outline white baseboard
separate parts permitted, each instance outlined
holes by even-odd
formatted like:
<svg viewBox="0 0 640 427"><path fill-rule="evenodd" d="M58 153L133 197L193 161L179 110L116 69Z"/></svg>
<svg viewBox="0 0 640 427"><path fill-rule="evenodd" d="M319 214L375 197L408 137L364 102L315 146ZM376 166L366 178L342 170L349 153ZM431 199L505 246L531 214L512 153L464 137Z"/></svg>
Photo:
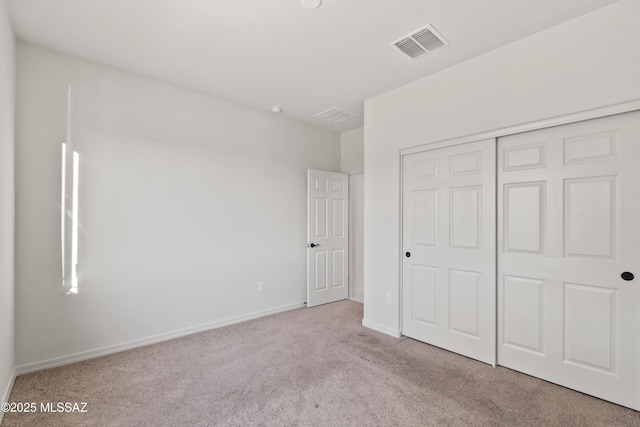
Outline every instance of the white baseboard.
<svg viewBox="0 0 640 427"><path fill-rule="evenodd" d="M364 303L364 289L355 289L351 294L350 299L363 303Z"/></svg>
<svg viewBox="0 0 640 427"><path fill-rule="evenodd" d="M295 309L302 308L307 305L303 302L299 302L266 310L204 324L139 339L86 351L27 364L16 367L16 374L19 375L65 365L123 351L156 343L230 325Z"/></svg>
<svg viewBox="0 0 640 427"><path fill-rule="evenodd" d="M0 403L4 402L8 402L10 397L13 386L17 375L17 371L14 367L12 374L6 387L1 397L0 398ZM1 425L3 419L4 413L3 411L0 411L0 423Z"/></svg>
<svg viewBox="0 0 640 427"><path fill-rule="evenodd" d="M402 335L400 330L396 329L389 328L363 319L362 321L362 325L367 328L392 336L399 339Z"/></svg>

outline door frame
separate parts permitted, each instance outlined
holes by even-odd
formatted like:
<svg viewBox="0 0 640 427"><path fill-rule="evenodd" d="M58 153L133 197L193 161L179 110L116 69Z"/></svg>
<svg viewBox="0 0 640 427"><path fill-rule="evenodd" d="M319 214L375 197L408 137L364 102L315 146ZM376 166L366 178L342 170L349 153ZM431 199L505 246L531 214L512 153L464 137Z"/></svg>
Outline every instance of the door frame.
<svg viewBox="0 0 640 427"><path fill-rule="evenodd" d="M403 202L404 174L403 159L406 155L459 145L487 139L494 138L497 151L498 138L525 132L547 128L605 117L640 110L640 99L631 101L568 114L531 122L450 139L441 140L430 143L421 143L400 150L398 159L399 163L399 233L398 272L399 276L398 287L398 315L399 335L403 337L403 267L402 249L403 245ZM495 366L497 366L498 336L498 322L496 310L495 333ZM497 306L497 279L496 281L496 308ZM496 272L497 270L498 257L496 252ZM498 208L496 199L496 213Z"/></svg>

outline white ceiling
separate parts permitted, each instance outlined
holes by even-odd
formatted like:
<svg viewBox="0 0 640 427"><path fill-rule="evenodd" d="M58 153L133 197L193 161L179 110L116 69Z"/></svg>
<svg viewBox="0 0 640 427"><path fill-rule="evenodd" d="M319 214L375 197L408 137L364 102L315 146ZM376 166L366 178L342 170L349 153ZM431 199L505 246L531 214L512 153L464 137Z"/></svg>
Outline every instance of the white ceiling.
<svg viewBox="0 0 640 427"><path fill-rule="evenodd" d="M8 0L14 27L19 39L231 101L264 110L275 104L281 105L286 116L341 132L362 126L363 100L495 49L613 2L608 0L325 0L320 8L314 10L303 8L298 0ZM388 44L427 24L432 24L451 44L411 62ZM312 117L331 107L336 107L359 116L336 126Z"/></svg>

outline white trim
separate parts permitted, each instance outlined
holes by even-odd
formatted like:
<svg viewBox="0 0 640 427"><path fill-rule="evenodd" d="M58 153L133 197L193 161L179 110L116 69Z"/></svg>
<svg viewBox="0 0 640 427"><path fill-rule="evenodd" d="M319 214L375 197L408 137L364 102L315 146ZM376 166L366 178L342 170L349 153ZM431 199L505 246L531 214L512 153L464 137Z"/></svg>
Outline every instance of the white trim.
<svg viewBox="0 0 640 427"><path fill-rule="evenodd" d="M640 110L640 99L627 102L598 108L526 123L508 127L460 137L428 143L421 143L400 150L400 155L402 156L419 152L493 138L497 138L535 130L603 117L624 113L636 110Z"/></svg>
<svg viewBox="0 0 640 427"><path fill-rule="evenodd" d="M359 170L347 172L342 172L347 174L349 175L353 175L364 174L364 170L362 169L363 170Z"/></svg>
<svg viewBox="0 0 640 427"><path fill-rule="evenodd" d="M16 373L20 375L90 359L156 343L193 334L223 327L287 311L305 307L307 305L303 302L296 303L226 319L182 329L122 343L86 351L65 356L58 357L16 367Z"/></svg>
<svg viewBox="0 0 640 427"><path fill-rule="evenodd" d="M7 402L8 402L14 385L17 374L17 371L15 367L14 367L9 381L6 388L3 393L1 398L0 399L0 403ZM0 423L1 425L3 419L4 413L3 411L0 411Z"/></svg>
<svg viewBox="0 0 640 427"><path fill-rule="evenodd" d="M392 336L396 338L401 338L401 331L398 329L392 329L363 319L362 322L362 326L367 327L365 328L371 329L384 334Z"/></svg>

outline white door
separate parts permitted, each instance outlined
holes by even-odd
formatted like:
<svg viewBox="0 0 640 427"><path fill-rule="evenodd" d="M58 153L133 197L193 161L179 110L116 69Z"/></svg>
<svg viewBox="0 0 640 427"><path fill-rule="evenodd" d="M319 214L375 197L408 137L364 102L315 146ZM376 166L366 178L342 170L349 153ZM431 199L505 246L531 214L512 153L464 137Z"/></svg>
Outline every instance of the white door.
<svg viewBox="0 0 640 427"><path fill-rule="evenodd" d="M308 255L307 306L311 307L348 298L348 240L349 220L348 209L349 205L348 190L348 175L344 174L308 169L308 227L307 237Z"/></svg>
<svg viewBox="0 0 640 427"><path fill-rule="evenodd" d="M496 251L495 222L495 139L482 141L403 156L403 190L402 237L403 241L402 296L402 331L404 335L492 364L496 361L495 300L495 255Z"/></svg>
<svg viewBox="0 0 640 427"><path fill-rule="evenodd" d="M530 132L499 139L498 227L499 257L498 289L499 323L498 364L635 409L640 410L640 279L631 280L631 273L640 275L640 112L625 114Z"/></svg>

